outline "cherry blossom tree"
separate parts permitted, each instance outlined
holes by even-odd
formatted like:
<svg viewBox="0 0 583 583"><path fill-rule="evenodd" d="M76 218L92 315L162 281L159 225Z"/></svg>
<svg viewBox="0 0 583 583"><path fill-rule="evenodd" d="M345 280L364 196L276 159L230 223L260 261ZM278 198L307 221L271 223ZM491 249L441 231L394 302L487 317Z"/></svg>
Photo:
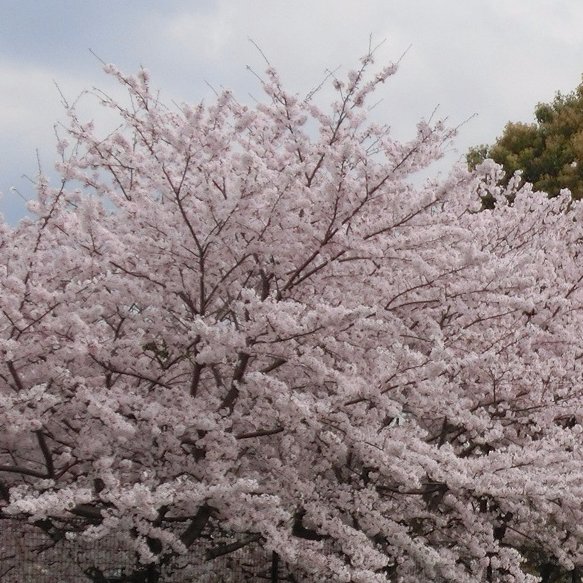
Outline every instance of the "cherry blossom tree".
<svg viewBox="0 0 583 583"><path fill-rule="evenodd" d="M256 544L272 557L271 581L277 581L278 565L286 565L298 580L346 582L533 582L566 571L577 582L583 561L582 356L582 207L565 196L550 200L515 181L500 188L500 169L486 161L472 175L459 166L448 177L418 181L414 176L437 158L454 133L441 122L420 122L414 139L404 144L393 139L387 127L369 121L369 96L396 71L393 65L371 74L372 54L344 80L333 79L334 100L327 109L316 104L319 94L302 98L285 90L272 67L263 77L264 100L250 108L225 91L210 105L164 106L144 70L130 77L109 66L105 69L129 91L127 106L100 92L95 96L121 119L119 128L105 135L67 106L69 126L59 142L61 185L53 186L41 176L30 217L15 227L0 223L0 515L34 524L58 542L61 538L104 541L116 536L136 554L125 581L159 582L187 552L203 548L196 580L217 581L213 558ZM85 573L93 581L108 581L97 565ZM498 200L493 210L480 211L480 196Z"/></svg>

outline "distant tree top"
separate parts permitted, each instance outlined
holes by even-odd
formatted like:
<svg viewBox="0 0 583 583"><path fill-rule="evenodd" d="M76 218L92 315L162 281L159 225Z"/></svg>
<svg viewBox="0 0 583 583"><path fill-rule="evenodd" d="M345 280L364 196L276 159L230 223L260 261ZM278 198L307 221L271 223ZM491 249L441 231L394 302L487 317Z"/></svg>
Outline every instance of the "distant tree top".
<svg viewBox="0 0 583 583"><path fill-rule="evenodd" d="M521 171L524 180L533 184L534 189L548 193L550 197L557 196L562 189L569 189L574 199L583 199L583 81L575 90L567 94L558 93L550 103L540 103L535 107L535 123L507 122L502 134L493 145L481 145L471 148L467 155L468 166L472 169L485 159L490 158L504 167L507 182L516 171Z"/></svg>

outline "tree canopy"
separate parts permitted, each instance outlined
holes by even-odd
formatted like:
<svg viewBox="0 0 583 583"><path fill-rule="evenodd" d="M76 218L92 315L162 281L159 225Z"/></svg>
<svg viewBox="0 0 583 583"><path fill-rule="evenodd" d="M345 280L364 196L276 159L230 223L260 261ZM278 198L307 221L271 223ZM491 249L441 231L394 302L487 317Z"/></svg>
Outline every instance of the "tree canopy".
<svg viewBox="0 0 583 583"><path fill-rule="evenodd" d="M567 94L558 93L551 103L538 103L535 109L535 123L508 122L501 135L492 146L483 145L470 149L467 157L469 165L473 168L487 157L493 159L505 169L508 180L516 171L520 171L524 180L533 184L534 188L555 197L564 188L569 189L574 199L583 199L583 83L572 92Z"/></svg>
<svg viewBox="0 0 583 583"><path fill-rule="evenodd" d="M126 582L155 583L179 564L198 581L218 581L213 558L251 544L260 545L273 556L272 582L280 562L310 581L370 583L501 582L530 583L566 572L577 581L583 565L582 492L583 265L580 260L583 207L561 195L552 200L514 182L500 186L500 168L486 161L473 174L458 166L448 177L419 183L411 177L438 157L452 134L444 124L420 122L410 143L397 142L386 127L367 121L367 98L396 71L392 65L371 74L372 56L367 55L359 69L334 82L335 98L328 108L285 90L273 68L264 75L265 100L250 108L225 91L209 104L165 106L144 70L131 77L110 66L106 69L129 91L129 106L98 92L101 103L119 115L120 126L106 134L68 107L70 126L58 145L62 183L53 185L41 175L31 217L12 227L0 221L0 515L44 530L57 545L64 539L123 540L128 549ZM106 581L102 566L96 564L77 580ZM200 564L179 562L192 548L199 549ZM478 213L484 195L496 200L495 208Z"/></svg>

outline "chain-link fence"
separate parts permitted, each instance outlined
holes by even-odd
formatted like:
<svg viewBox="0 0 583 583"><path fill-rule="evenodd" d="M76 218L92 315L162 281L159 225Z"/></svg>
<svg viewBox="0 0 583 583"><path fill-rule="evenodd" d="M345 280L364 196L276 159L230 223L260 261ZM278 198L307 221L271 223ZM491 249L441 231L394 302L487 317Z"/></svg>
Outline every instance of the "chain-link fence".
<svg viewBox="0 0 583 583"><path fill-rule="evenodd" d="M161 569L159 578L135 578L136 561L135 550L124 544L122 538L108 537L90 542L63 538L57 540L42 528L11 519L2 519L0 523L0 583L151 583L266 583L312 583L314 579L291 570L273 553L266 551L255 537L210 536L210 532L198 539L188 554L177 558ZM581 570L566 571L564 567L547 561L538 551L525 552L526 561L523 567L525 571L541 578L542 583L581 583L583 579Z"/></svg>
<svg viewBox="0 0 583 583"><path fill-rule="evenodd" d="M113 536L90 542L63 538L57 540L36 526L10 520L1 520L0 525L0 582L7 583L106 583L139 581L129 577L136 567L135 551ZM274 553L267 552L256 540L230 552L226 552L244 543L246 539L230 540L225 538L221 540L200 539L189 554L179 557L162 568L158 583L216 583L307 582L304 578L290 572Z"/></svg>

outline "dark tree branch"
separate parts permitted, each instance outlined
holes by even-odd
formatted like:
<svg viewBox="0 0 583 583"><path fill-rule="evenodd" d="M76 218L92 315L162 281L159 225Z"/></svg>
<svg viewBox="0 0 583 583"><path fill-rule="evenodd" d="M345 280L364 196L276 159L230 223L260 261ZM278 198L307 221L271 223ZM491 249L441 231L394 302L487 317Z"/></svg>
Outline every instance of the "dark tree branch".
<svg viewBox="0 0 583 583"><path fill-rule="evenodd" d="M101 509L97 507L90 504L79 504L73 508L70 512L75 515L80 517L87 518L91 520L101 521L103 518Z"/></svg>
<svg viewBox="0 0 583 583"><path fill-rule="evenodd" d="M9 488L4 482L0 482L0 496L8 503L10 499L10 495Z"/></svg>
<svg viewBox="0 0 583 583"><path fill-rule="evenodd" d="M253 432L243 433L235 436L237 440L246 439L274 435L280 433L284 431L284 427L276 427L276 428L264 430L260 430Z"/></svg>
<svg viewBox="0 0 583 583"><path fill-rule="evenodd" d="M232 543L219 546L212 549L207 550L206 554L207 560L211 560L216 558L233 552L248 545L261 539L261 534L253 534L240 541Z"/></svg>
<svg viewBox="0 0 583 583"><path fill-rule="evenodd" d="M274 550L272 553L272 557L270 575L270 579L271 583L278 583L279 579L279 555Z"/></svg>
<svg viewBox="0 0 583 583"><path fill-rule="evenodd" d="M9 371L15 383L18 390L18 391L22 391L24 390L24 386L16 369L13 362L11 361L7 361L6 363Z"/></svg>
<svg viewBox="0 0 583 583"><path fill-rule="evenodd" d="M245 373L250 357L249 353L240 352L238 356L238 362L233 373L233 377L229 391L226 396L221 405L221 409L227 408L232 411L239 394L238 384L240 383Z"/></svg>
<svg viewBox="0 0 583 583"><path fill-rule="evenodd" d="M45 461L47 472L47 476L51 479L55 479L55 471L52 453L50 449L47 444L45 436L41 429L35 432L35 433Z"/></svg>
<svg viewBox="0 0 583 583"><path fill-rule="evenodd" d="M205 366L200 364L196 362L194 364L191 380L190 389L190 394L192 397L196 397L200 381L201 373L204 367Z"/></svg>
<svg viewBox="0 0 583 583"><path fill-rule="evenodd" d="M180 537L181 541L188 549L196 539L199 538L211 515L211 508L205 505L200 508L190 524Z"/></svg>
<svg viewBox="0 0 583 583"><path fill-rule="evenodd" d="M22 466L12 466L0 465L0 472L16 473L26 475L43 479L47 479L49 476L44 472L39 471Z"/></svg>
<svg viewBox="0 0 583 583"><path fill-rule="evenodd" d="M261 373L266 374L275 370L287 362L287 360L283 358L277 358L273 363L267 366L260 370Z"/></svg>

